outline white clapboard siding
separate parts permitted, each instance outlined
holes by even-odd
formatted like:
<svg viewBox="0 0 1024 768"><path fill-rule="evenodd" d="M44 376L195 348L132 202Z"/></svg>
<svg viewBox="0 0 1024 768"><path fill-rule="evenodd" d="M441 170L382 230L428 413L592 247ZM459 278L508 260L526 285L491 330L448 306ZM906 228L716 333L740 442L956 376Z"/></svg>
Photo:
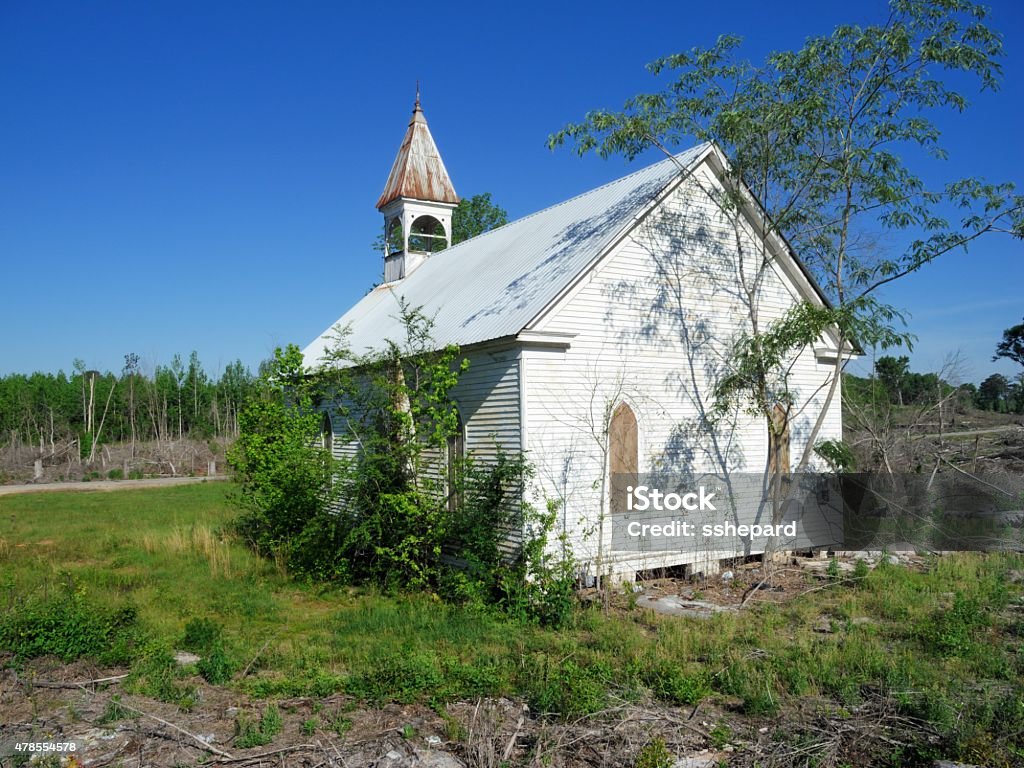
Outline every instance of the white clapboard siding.
<svg viewBox="0 0 1024 768"><path fill-rule="evenodd" d="M479 460L493 459L499 448L507 453L518 453L521 448L520 427L520 402L519 355L516 349L507 346L505 349L477 349L464 352L464 357L469 360L469 367L461 375L451 394L456 403L465 428L467 453Z"/></svg>
<svg viewBox="0 0 1024 768"><path fill-rule="evenodd" d="M750 325L745 295L739 288L740 243L745 251L746 276L761 262L756 239L748 230L738 233L699 185L718 185L712 174L702 172L666 198L619 243L535 330L576 335L567 351L523 349L522 357L526 450L536 467L539 492L562 503L562 523L581 561L597 558L605 468L603 424L611 407L622 400L630 404L639 420L640 472L762 472L767 462L767 431L763 422L740 413L731 428L719 428L714 437L701 427L714 404L711 392L727 361L729 346ZM819 363L809 349L795 363L790 381L799 408L811 402L791 423L791 456L797 461L827 389L820 389L831 373L831 364ZM785 270L772 266L762 282L756 301L762 329L793 305L799 293ZM609 553L610 525L605 527L601 557L617 573L684 562L677 556ZM835 397L819 439L841 438L840 399ZM708 553L709 560L736 553Z"/></svg>
<svg viewBox="0 0 1024 768"><path fill-rule="evenodd" d="M460 375L458 383L451 393L457 405L465 430L465 447L467 456L478 462L489 463L495 461L499 451L511 456L521 452L521 397L519 352L515 348L507 347L503 349L478 349L466 351L463 356L469 360L469 368ZM517 551L522 539L522 529L507 530L506 551L511 558ZM514 512L521 501L512 494L519 489L510 489L508 512Z"/></svg>
<svg viewBox="0 0 1024 768"><path fill-rule="evenodd" d="M450 393L457 406L466 434L466 452L479 460L493 460L499 449L511 454L518 453L521 448L520 425L519 353L517 349L507 346L503 349L485 349L467 350L462 356L469 360L469 368L460 374L459 381ZM332 406L329 410L333 432L333 454L338 459L355 456L359 445L353 438L357 431L358 420L355 414L350 418L339 413L339 409ZM341 403L351 409L352 403Z"/></svg>

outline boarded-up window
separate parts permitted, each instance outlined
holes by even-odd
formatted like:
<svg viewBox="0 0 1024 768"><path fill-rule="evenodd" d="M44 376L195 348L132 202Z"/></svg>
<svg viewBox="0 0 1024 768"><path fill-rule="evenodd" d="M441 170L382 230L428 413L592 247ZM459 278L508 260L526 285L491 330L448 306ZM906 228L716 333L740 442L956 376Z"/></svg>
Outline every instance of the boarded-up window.
<svg viewBox="0 0 1024 768"><path fill-rule="evenodd" d="M447 473L448 507L449 511L454 513L461 502L460 486L458 473L465 455L465 435L464 426L460 415L456 412L456 432L447 439Z"/></svg>
<svg viewBox="0 0 1024 768"><path fill-rule="evenodd" d="M639 468L638 443L638 426L636 416L627 403L621 403L613 412L609 431L610 509L612 513L627 511L627 501L628 487L636 485Z"/></svg>

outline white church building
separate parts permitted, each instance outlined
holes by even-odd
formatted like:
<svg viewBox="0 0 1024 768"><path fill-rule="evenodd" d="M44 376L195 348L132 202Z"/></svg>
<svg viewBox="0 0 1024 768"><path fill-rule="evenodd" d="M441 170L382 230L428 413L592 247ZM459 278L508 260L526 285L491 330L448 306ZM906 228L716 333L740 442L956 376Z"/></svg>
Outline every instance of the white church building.
<svg viewBox="0 0 1024 768"><path fill-rule="evenodd" d="M459 449L483 460L497 451L524 452L537 471L528 494L534 504L558 501L558 532L565 532L579 562L626 579L645 569L694 563L693 552L616 550L608 521L621 512L621 478L649 472L691 476L719 472L763 473L769 461L767 426L741 411L727 423L710 423L715 382L728 369L731 346L756 316L762 329L797 302L827 303L813 279L780 237L760 238L762 209L753 201L737 214L719 205L727 181L726 159L714 145L702 145L451 247L451 214L459 201L417 99L410 123L378 204L389 237L382 282L339 318L350 330L349 345L358 352L381 349L385 339L402 339L399 300L433 318L436 345L458 345L470 364L453 392L464 432ZM775 460L786 462L802 453L806 437L825 400L837 353L836 340L827 334L795 360L789 382L795 401L788 429L791 449ZM830 404L818 440L842 438L839 393ZM331 328L304 349L307 366L318 365L331 338ZM705 552L703 571L738 552ZM345 425L333 424L333 450L345 451ZM753 292L746 290L753 275L759 275Z"/></svg>

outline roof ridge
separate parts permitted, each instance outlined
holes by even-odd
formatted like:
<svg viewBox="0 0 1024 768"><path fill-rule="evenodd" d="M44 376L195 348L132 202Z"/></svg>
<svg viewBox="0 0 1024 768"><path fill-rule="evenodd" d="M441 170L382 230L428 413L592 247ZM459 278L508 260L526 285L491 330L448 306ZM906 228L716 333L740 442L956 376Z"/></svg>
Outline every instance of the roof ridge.
<svg viewBox="0 0 1024 768"><path fill-rule="evenodd" d="M711 142L706 141L695 145L671 156L647 165L628 174L611 180L603 184L580 193L571 197L515 219L495 228L479 234L450 247L436 254L435 257L491 234L499 232L513 225L530 219L625 181L660 165L673 162L682 156L711 146Z"/></svg>

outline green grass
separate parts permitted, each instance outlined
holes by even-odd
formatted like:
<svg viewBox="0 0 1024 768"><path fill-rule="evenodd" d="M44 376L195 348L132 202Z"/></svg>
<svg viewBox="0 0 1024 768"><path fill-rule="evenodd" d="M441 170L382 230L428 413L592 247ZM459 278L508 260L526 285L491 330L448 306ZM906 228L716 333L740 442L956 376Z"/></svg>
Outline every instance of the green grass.
<svg viewBox="0 0 1024 768"><path fill-rule="evenodd" d="M233 513L226 500L230 484L209 484L139 491L55 493L0 497L0 645L25 657L50 652L69 659L81 654L104 660L101 648L116 647L134 672L128 688L189 707L195 701L196 678L181 675L170 656L171 649L191 648L205 658L192 672L262 697L348 693L366 701L434 702L481 695L516 695L528 700L533 711L575 716L599 711L617 699L653 697L667 704L689 707L708 697L753 717L773 717L798 697L818 697L842 709L882 694L904 715L929 720L945 737L930 748L945 757L979 759L1024 749L1023 620L1005 609L1022 594L1007 573L1024 568L1021 556L967 554L933 560L925 573L884 565L853 586L838 584L780 606L766 605L705 620L667 619L626 606L610 615L581 609L571 630L556 631L512 623L498 615L445 604L429 594L389 596L348 588L320 588L296 583L271 562L259 558L222 531ZM272 738L273 724L240 723L240 740ZM68 642L56 650L38 645L39 637L50 637L56 620ZM339 714L324 721L335 731L348 721ZM829 617L832 633L815 632L822 616Z"/></svg>

